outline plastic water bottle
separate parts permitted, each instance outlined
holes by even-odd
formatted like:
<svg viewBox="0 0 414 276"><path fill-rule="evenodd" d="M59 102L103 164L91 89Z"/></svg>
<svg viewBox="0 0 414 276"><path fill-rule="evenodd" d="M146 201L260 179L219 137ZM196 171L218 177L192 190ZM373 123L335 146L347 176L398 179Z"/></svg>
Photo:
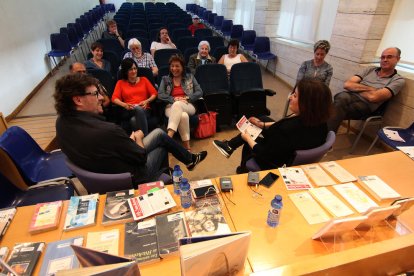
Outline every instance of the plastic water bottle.
<svg viewBox="0 0 414 276"><path fill-rule="evenodd" d="M280 216L282 207L283 207L282 196L278 195L276 195L274 199L271 202L271 206L268 212L267 223L270 227L276 227L279 223Z"/></svg>
<svg viewBox="0 0 414 276"><path fill-rule="evenodd" d="M187 208L191 207L192 203L192 197L190 189L190 184L189 184L187 179L186 178L182 178L181 182L180 191L181 206L186 209Z"/></svg>
<svg viewBox="0 0 414 276"><path fill-rule="evenodd" d="M180 186L182 179L183 173L179 165L175 165L174 168L172 175L174 188L174 193L177 195L181 194L180 193Z"/></svg>

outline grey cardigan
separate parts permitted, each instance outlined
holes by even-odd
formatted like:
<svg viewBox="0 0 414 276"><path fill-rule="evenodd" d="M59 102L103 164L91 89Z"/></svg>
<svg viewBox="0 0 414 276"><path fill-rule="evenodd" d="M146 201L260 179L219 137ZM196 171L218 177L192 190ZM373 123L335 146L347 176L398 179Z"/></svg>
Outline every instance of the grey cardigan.
<svg viewBox="0 0 414 276"><path fill-rule="evenodd" d="M194 103L203 96L203 93L200 86L197 81L192 74L187 73L180 83L183 89L185 94L189 97L189 102ZM158 90L158 98L163 101L170 103L174 103L174 99L171 94L173 87L173 79L169 76L163 76Z"/></svg>

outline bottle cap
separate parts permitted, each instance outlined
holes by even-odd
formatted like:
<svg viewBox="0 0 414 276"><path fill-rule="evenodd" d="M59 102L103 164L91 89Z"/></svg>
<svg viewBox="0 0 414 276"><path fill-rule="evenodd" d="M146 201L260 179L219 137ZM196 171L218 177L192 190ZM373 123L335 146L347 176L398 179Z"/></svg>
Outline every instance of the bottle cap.
<svg viewBox="0 0 414 276"><path fill-rule="evenodd" d="M174 170L176 170L180 169L180 166L179 165L175 165L174 168Z"/></svg>
<svg viewBox="0 0 414 276"><path fill-rule="evenodd" d="M275 198L277 201L282 201L282 196L280 195L276 195Z"/></svg>

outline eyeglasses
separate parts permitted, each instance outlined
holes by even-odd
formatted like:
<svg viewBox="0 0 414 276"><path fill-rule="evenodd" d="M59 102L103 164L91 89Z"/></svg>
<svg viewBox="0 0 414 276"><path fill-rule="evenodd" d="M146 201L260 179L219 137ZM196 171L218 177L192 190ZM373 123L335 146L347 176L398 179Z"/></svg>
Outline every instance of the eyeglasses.
<svg viewBox="0 0 414 276"><path fill-rule="evenodd" d="M395 58L393 57L399 57L395 55L382 55L380 58L382 60Z"/></svg>
<svg viewBox="0 0 414 276"><path fill-rule="evenodd" d="M84 96L91 95L96 96L96 98L98 98L100 94L98 90L97 90L93 92L86 92L82 95L80 96Z"/></svg>

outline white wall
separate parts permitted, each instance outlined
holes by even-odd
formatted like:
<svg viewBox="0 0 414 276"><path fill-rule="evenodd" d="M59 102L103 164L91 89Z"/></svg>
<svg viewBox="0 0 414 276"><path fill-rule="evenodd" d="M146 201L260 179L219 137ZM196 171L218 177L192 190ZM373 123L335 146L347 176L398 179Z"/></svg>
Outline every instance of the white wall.
<svg viewBox="0 0 414 276"><path fill-rule="evenodd" d="M2 38L0 44L0 100L0 110L7 117L45 77L49 71L49 62L45 55L50 49L50 33L59 32L60 27L65 27L67 23L75 22L75 19L90 9L99 4L99 0L37 0L33 1L21 0L7 0L0 2L0 10L2 15L0 18L0 25L2 29Z"/></svg>

